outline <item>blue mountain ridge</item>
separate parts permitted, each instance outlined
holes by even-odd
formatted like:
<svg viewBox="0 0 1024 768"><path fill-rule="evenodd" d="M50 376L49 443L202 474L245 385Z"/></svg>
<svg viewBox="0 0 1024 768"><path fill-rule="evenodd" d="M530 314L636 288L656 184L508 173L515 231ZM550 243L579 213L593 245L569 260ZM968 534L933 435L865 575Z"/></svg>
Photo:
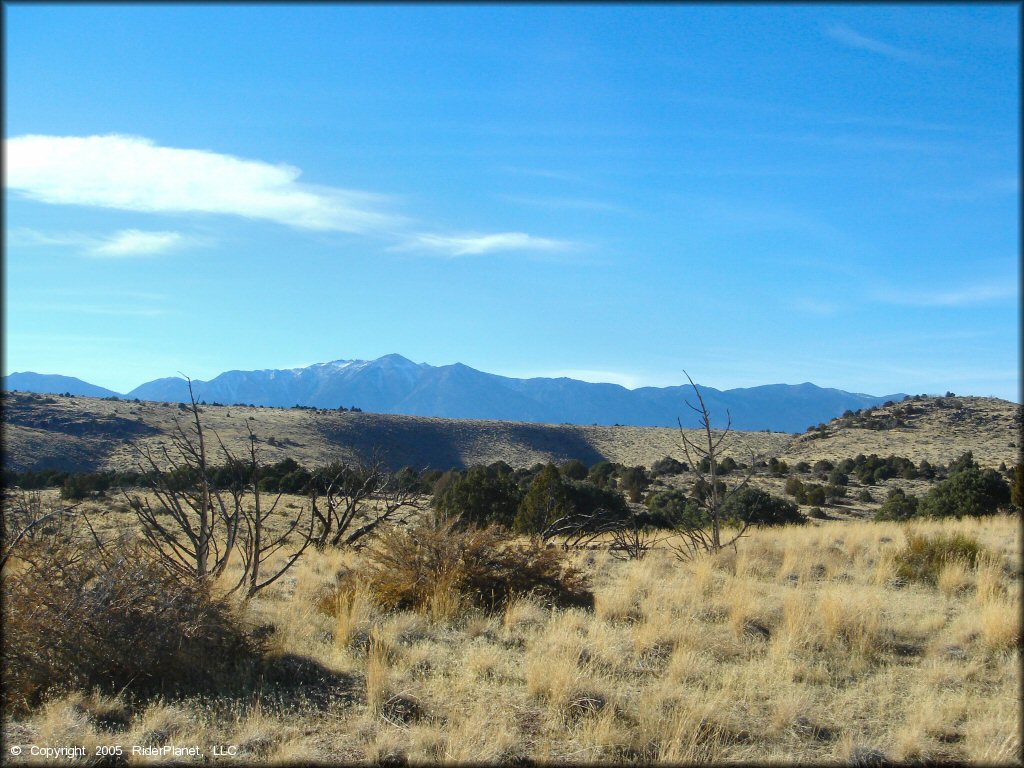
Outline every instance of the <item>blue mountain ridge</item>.
<svg viewBox="0 0 1024 768"><path fill-rule="evenodd" d="M74 377L52 374L42 374L31 372L14 372L3 378L3 390L8 391L21 391L41 393L60 394L68 393L75 396L96 397L120 396L111 390L91 384Z"/></svg>
<svg viewBox="0 0 1024 768"><path fill-rule="evenodd" d="M697 403L691 386L644 387L633 390L614 384L585 382L563 377L519 379L479 371L460 363L438 366L413 362L395 353L373 360L339 360L299 368L225 372L207 381L192 380L197 399L225 404L249 404L275 407L306 406L329 409L356 406L367 412L467 419L491 419L526 422L647 426L675 426L677 417L687 426L697 426L697 416L685 403ZM725 426L727 415L734 429L801 432L809 426L838 416L847 410L855 410L905 398L903 393L880 396L852 393L805 383L797 385L778 384L723 390L699 386L715 426ZM67 377L14 373L4 378L3 389L109 397L117 393ZM188 402L188 390L184 378L172 377L153 380L119 396L153 401Z"/></svg>

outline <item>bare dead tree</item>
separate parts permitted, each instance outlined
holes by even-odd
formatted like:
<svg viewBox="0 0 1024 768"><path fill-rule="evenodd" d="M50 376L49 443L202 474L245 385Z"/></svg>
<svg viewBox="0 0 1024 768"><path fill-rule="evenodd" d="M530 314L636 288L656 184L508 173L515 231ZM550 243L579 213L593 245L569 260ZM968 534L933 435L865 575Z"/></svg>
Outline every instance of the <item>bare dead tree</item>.
<svg viewBox="0 0 1024 768"><path fill-rule="evenodd" d="M4 501L3 513L0 517L0 543L2 550L0 557L0 573L4 569L10 560L19 556L23 544L31 543L41 534L62 538L69 538L74 527L72 516L76 514L77 505L65 507L47 504L39 492L19 489L14 490Z"/></svg>
<svg viewBox="0 0 1024 768"><path fill-rule="evenodd" d="M188 384L190 420L188 428L175 418L170 449L164 444L156 455L150 448L138 448L139 466L158 505L154 507L147 498L122 491L140 522L144 538L155 550L166 567L180 577L202 581L219 576L223 571L235 546L243 515L241 501L237 494L224 493L212 486L205 433L190 379L185 377Z"/></svg>
<svg viewBox="0 0 1024 768"><path fill-rule="evenodd" d="M611 530L612 525L605 510L599 509L589 514L572 513L558 518L547 525L539 534L541 542L547 544L558 539L563 550L577 549L589 546L601 536Z"/></svg>
<svg viewBox="0 0 1024 768"><path fill-rule="evenodd" d="M402 485L387 469L382 458L375 455L369 461L352 464L345 462L335 464L323 471L319 478L314 478L310 498L313 516L318 528L312 542L319 548L327 546L361 546L360 540L385 523L404 523L413 512L421 508L418 494Z"/></svg>
<svg viewBox="0 0 1024 768"><path fill-rule="evenodd" d="M243 514L245 531L239 545L243 566L243 572L239 585L246 583L246 598L250 598L258 592L273 583L291 568L312 542L315 518L310 507L308 527L299 528L306 516L303 509L293 516L284 532L277 535L269 535L268 520L275 512L284 492L279 492L268 507L263 504L259 485L261 477L261 465L257 446L258 440L251 426L247 423L249 442L249 462L247 467L252 498L251 508L246 505ZM267 575L263 568L270 558L290 543L292 548L286 559Z"/></svg>
<svg viewBox="0 0 1024 768"><path fill-rule="evenodd" d="M604 508L599 508L588 514L570 514L557 519L548 525L539 536L544 544L557 539L564 550L588 547L602 537L610 537L609 553L620 559L641 559L655 546L662 536L661 532L649 526L632 509L627 516L618 515Z"/></svg>
<svg viewBox="0 0 1024 768"><path fill-rule="evenodd" d="M626 520L612 531L612 543L609 548L609 552L616 558L629 560L641 560L658 542L662 537L662 532L648 525L643 525L640 518L634 511Z"/></svg>
<svg viewBox="0 0 1024 768"><path fill-rule="evenodd" d="M679 558L689 559L703 552L719 552L723 547L733 546L747 532L749 521L741 519L739 529L723 543L722 534L723 511L728 500L747 486L755 470L756 460L751 450L750 465L743 479L731 489L726 490L718 478L719 458L723 453L731 432L731 415L726 410L727 426L716 435L712 429L710 414L699 389L688 373L683 370L697 397L699 407L686 401L687 406L698 414L703 435L702 443L688 438L683 428L681 419L677 419L683 449L689 464L697 475L694 491L692 498L703 514L696 520L689 520L677 524L676 531L680 537L680 543L671 546Z"/></svg>

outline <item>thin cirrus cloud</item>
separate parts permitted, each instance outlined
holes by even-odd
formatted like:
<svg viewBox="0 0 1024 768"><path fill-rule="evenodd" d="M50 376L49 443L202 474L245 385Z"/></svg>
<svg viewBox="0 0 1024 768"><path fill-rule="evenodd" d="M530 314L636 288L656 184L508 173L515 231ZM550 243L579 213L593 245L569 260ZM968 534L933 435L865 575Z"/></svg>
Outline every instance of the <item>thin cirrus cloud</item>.
<svg viewBox="0 0 1024 768"><path fill-rule="evenodd" d="M300 169L284 164L273 164L204 150L163 147L144 137L115 134L80 137L27 135L5 140L6 187L31 200L55 205L82 205L137 212L183 214L224 214L269 221L297 229L339 232L397 240L401 249L411 248L460 256L506 251L554 250L567 246L565 242L518 232L467 235L410 233L410 219L386 210L391 198L380 194L302 183ZM143 252L155 253L183 242L165 233L126 231L108 242L93 244L93 255L117 256Z"/></svg>
<svg viewBox="0 0 1024 768"><path fill-rule="evenodd" d="M90 251L93 255L107 257L125 257L154 255L165 252L181 245L185 239L180 233L164 231L142 231L133 229L120 231L93 246Z"/></svg>
<svg viewBox="0 0 1024 768"><path fill-rule="evenodd" d="M412 237L396 248L400 250L426 250L446 253L453 256L481 255L504 251L559 251L571 248L573 244L569 241L558 240L533 236L520 232L506 232L493 234L442 235L421 233Z"/></svg>
<svg viewBox="0 0 1024 768"><path fill-rule="evenodd" d="M825 32L829 37L850 48L861 50L881 55L894 60L917 64L944 64L949 62L915 51L899 47L864 35L844 25L836 24L828 27Z"/></svg>
<svg viewBox="0 0 1024 768"><path fill-rule="evenodd" d="M31 229L24 228L14 230L8 234L8 246L58 246L75 248L85 255L102 258L129 258L154 256L198 242L193 238L187 237L178 232L170 231L145 231L134 229L122 230L103 237L81 233L45 233Z"/></svg>

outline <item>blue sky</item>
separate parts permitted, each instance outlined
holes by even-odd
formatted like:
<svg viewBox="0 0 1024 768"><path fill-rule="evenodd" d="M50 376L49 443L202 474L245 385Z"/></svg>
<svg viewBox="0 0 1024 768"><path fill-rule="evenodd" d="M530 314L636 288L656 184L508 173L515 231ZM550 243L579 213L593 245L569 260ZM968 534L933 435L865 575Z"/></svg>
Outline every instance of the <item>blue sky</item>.
<svg viewBox="0 0 1024 768"><path fill-rule="evenodd" d="M1015 5L739 5L76 6L7 4L5 13L5 370L63 373L120 391L181 371L201 380L228 369L283 368L398 352L418 362L453 363L513 376L564 375L631 386L680 384L684 367L700 383L721 388L807 381L869 394L954 392L1019 399L1019 7Z"/></svg>

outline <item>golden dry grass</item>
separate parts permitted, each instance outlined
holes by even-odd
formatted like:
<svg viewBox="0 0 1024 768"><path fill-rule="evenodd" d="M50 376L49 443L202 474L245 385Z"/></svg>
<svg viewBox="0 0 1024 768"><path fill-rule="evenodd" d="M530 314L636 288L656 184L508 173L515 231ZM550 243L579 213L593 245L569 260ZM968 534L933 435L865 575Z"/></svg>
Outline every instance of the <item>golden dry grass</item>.
<svg viewBox="0 0 1024 768"><path fill-rule="evenodd" d="M682 564L662 548L640 561L622 562L601 551L573 552L573 560L590 575L596 598L594 610L548 608L535 598L520 597L495 616L461 606L420 612L380 610L359 587L339 593L340 574L361 568L361 555L334 551L308 553L288 580L254 599L246 609L253 624L272 625L271 654L299 656L338 677L343 695L329 700L188 700L137 702L80 693L58 698L22 722L7 722L5 744L170 743L208 745L238 745L247 762L408 760L413 763L539 761L568 762L849 762L880 754L890 759L1003 763L1019 762L1021 546L1018 518L1003 517L915 524L840 522L754 531L738 548ZM934 585L894 580L895 562L910 532L930 536L958 533L975 538L987 552L975 565L948 563ZM128 763L150 762L151 757L129 756Z"/></svg>

